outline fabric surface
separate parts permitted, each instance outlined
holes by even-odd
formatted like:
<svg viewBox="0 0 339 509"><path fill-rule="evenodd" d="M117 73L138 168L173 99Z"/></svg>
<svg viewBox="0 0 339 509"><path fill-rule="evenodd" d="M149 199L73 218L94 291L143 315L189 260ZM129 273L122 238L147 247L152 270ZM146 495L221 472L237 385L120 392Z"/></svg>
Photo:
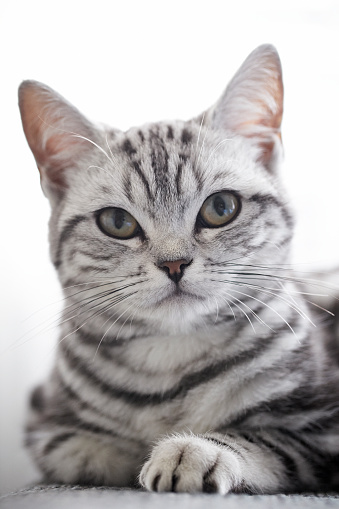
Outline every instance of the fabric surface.
<svg viewBox="0 0 339 509"><path fill-rule="evenodd" d="M86 488L78 486L53 486L40 485L35 487L26 489L0 497L0 509L60 509L109 509L152 508L179 509L233 509L278 509L287 508L301 509L312 508L316 509L325 508L339 508L339 495L282 495L229 495L225 496L205 494L182 494L168 493L162 494L150 493L139 490L106 488Z"/></svg>

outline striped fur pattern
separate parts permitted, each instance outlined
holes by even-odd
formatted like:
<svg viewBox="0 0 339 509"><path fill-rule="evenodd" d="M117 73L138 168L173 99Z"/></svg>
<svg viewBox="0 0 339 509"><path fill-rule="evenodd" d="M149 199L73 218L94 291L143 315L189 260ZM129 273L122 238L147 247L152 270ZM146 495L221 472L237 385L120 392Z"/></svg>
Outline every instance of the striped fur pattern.
<svg viewBox="0 0 339 509"><path fill-rule="evenodd" d="M322 489L336 486L339 444L338 372L326 347L329 336L325 325L315 326L303 286L288 266L294 217L277 172L281 149L279 129L282 109L282 87L280 61L274 48L265 44L249 56L217 105L195 120L151 123L125 132L95 127L64 99L43 84L25 81L20 88L20 104L24 130L40 170L43 189L53 205L50 226L51 256L64 291L65 302L54 369L47 381L33 392L26 438L27 446L47 479L54 482L132 486L138 482L148 490L267 493ZM207 227L197 219L205 199L225 189L237 197L240 209L236 218L220 228ZM113 206L126 211L141 225L138 235L125 239L108 236L98 226L98 212ZM161 264L186 261L179 281L173 279Z"/></svg>

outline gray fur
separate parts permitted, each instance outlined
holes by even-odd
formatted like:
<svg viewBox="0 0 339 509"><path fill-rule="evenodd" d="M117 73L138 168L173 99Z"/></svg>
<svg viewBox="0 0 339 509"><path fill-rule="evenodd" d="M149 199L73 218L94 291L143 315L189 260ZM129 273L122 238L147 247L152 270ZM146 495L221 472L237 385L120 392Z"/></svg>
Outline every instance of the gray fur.
<svg viewBox="0 0 339 509"><path fill-rule="evenodd" d="M281 149L277 114L283 106L274 90L282 91L280 60L272 46L264 46L252 53L219 103L197 120L152 123L124 132L95 128L76 111L46 86L25 81L19 92L25 132L40 169L44 189L52 204L50 227L51 258L57 269L66 299L55 366L49 380L34 394L27 432L27 445L46 477L54 482L104 484L119 486L133 485L139 476L140 483L149 490L164 491L272 492L318 489L335 485L339 449L338 432L338 376L326 347L329 335L325 328L315 328L309 307L301 294L303 283L287 267L293 230L293 213L279 179L278 166ZM206 228L197 219L203 203L210 196L225 189L238 195L242 208L235 220L220 228ZM97 226L97 213L110 206L128 211L138 222L143 233L126 241L105 235ZM189 260L179 284L170 280L160 265L178 260ZM33 135L29 125L40 89L49 96L44 108L44 125L35 123ZM255 113L254 124L260 120L264 128L243 129L251 104L254 112L266 111L263 119ZM262 87L268 75L272 81L266 95ZM57 113L62 103L62 128ZM257 94L251 90L257 84L261 90ZM47 154L48 144L57 151ZM84 133L94 133L90 141Z"/></svg>

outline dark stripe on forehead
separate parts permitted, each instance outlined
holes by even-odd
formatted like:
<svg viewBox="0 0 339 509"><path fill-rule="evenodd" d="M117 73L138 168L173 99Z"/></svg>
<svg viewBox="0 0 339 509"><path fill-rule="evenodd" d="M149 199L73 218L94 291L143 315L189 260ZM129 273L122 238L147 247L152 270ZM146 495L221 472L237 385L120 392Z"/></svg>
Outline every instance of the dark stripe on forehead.
<svg viewBox="0 0 339 509"><path fill-rule="evenodd" d="M130 203L135 203L133 197L132 193L131 184L130 175L124 175L123 182L123 186L124 192L126 196Z"/></svg>
<svg viewBox="0 0 339 509"><path fill-rule="evenodd" d="M195 178L197 186L198 191L201 192L203 188L203 177L201 171L200 171L195 168L196 171L193 171L193 174Z"/></svg>
<svg viewBox="0 0 339 509"><path fill-rule="evenodd" d="M154 174L156 183L158 187L163 188L168 185L168 169L169 155L165 143L163 139L158 132L151 130L150 133L150 138L149 138L151 150L150 156L151 160L151 164Z"/></svg>
<svg viewBox="0 0 339 509"><path fill-rule="evenodd" d="M183 163L181 162L180 161L177 168L176 179L175 177L177 192L178 195L182 194L181 193L181 179L183 167Z"/></svg>
<svg viewBox="0 0 339 509"><path fill-rule="evenodd" d="M135 147L134 147L129 139L127 139L122 143L121 148L129 157L131 157L136 154L137 151Z"/></svg>
<svg viewBox="0 0 339 509"><path fill-rule="evenodd" d="M133 161L132 163L133 167L140 179L144 186L145 187L148 198L152 201L154 201L154 198L151 192L150 186L142 170L141 171L141 166L140 161Z"/></svg>
<svg viewBox="0 0 339 509"><path fill-rule="evenodd" d="M171 140L174 139L174 135L172 126L168 126L167 131L167 138Z"/></svg>
<svg viewBox="0 0 339 509"><path fill-rule="evenodd" d="M179 160L184 164L186 164L189 159L189 155L184 153L179 153Z"/></svg>
<svg viewBox="0 0 339 509"><path fill-rule="evenodd" d="M181 135L181 140L184 145L188 145L192 140L192 133L186 128L184 128Z"/></svg>

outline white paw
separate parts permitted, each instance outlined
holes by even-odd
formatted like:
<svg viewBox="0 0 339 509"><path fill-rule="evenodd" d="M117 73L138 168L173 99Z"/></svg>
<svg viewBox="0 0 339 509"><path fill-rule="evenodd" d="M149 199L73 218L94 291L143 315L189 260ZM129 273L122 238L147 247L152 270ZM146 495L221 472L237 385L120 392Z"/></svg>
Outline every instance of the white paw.
<svg viewBox="0 0 339 509"><path fill-rule="evenodd" d="M166 491L183 492L216 492L222 494L229 492L241 479L239 461L236 454L231 450L216 444L202 437L190 436L175 436L162 440L153 450L150 458L142 468L139 478L140 484L148 490L162 492Z"/></svg>

